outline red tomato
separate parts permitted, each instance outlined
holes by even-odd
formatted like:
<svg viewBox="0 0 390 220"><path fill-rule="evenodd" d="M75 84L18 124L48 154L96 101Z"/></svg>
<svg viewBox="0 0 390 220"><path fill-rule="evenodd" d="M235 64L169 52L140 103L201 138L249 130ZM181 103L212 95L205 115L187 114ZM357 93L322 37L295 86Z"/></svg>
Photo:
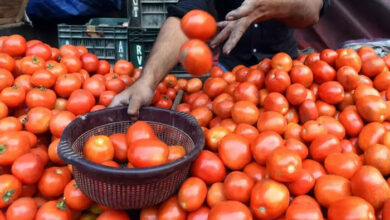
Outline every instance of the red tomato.
<svg viewBox="0 0 390 220"><path fill-rule="evenodd" d="M285 90L290 86L291 82L290 78L287 72L284 71L279 69L272 69L267 75L265 79L265 85L267 89L271 92L275 92L284 93Z"/></svg>
<svg viewBox="0 0 390 220"><path fill-rule="evenodd" d="M118 161L126 161L127 159L127 155L128 147L126 135L124 134L117 133L110 136L109 137L113 145L114 149L114 159Z"/></svg>
<svg viewBox="0 0 390 220"><path fill-rule="evenodd" d="M186 218L187 213L180 207L177 196L173 196L167 200L163 202L159 208L157 218L159 220L170 220L174 219L181 220L185 220Z"/></svg>
<svg viewBox="0 0 390 220"><path fill-rule="evenodd" d="M249 125L255 124L258 120L259 116L259 112L257 106L251 102L249 101L239 101L234 104L231 110L232 118L236 123L242 123L251 124Z"/></svg>
<svg viewBox="0 0 390 220"><path fill-rule="evenodd" d="M249 144L244 138L236 134L229 134L222 138L218 145L218 149L219 155L224 164L229 168L233 170L239 170L245 167L245 165L249 163L252 159L252 155Z"/></svg>
<svg viewBox="0 0 390 220"><path fill-rule="evenodd" d="M333 174L344 177L348 179L350 179L358 169L362 166L362 162L357 154L349 152L345 152L347 153L334 153L327 156L324 162L324 165L326 169L329 174Z"/></svg>
<svg viewBox="0 0 390 220"><path fill-rule="evenodd" d="M71 112L76 115L81 115L89 112L91 109L95 104L95 99L91 92L87 90L80 89L72 92L67 102L66 107L67 105L67 110Z"/></svg>
<svg viewBox="0 0 390 220"><path fill-rule="evenodd" d="M53 219L53 216L55 216L54 218L58 220L67 220L71 219L71 211L66 205L64 200L57 201L53 200L55 201L50 201L45 203L39 208L35 218L36 220L40 220Z"/></svg>
<svg viewBox="0 0 390 220"><path fill-rule="evenodd" d="M266 160L273 150L279 147L283 146L283 141L280 135L275 132L271 131L265 131L260 133L256 139L251 143L251 150L253 154L253 156L257 163L262 164L260 165L265 165L266 161Z"/></svg>
<svg viewBox="0 0 390 220"><path fill-rule="evenodd" d="M318 122L318 121L311 120L304 123L301 130L300 135L303 140L307 142L311 142L315 139L320 136L325 135L328 133L327 128L323 124Z"/></svg>
<svg viewBox="0 0 390 220"><path fill-rule="evenodd" d="M318 89L318 96L324 101L329 104L333 104L333 105L341 102L344 98L344 89L342 85L339 82L335 81L328 81L321 84Z"/></svg>
<svg viewBox="0 0 390 220"><path fill-rule="evenodd" d="M196 118L200 126L207 126L212 119L212 112L208 109L210 108L204 107L199 107L194 109L189 113Z"/></svg>
<svg viewBox="0 0 390 220"><path fill-rule="evenodd" d="M106 106L108 106L111 102L114 97L115 97L116 93L112 91L105 91L101 93L99 97L99 104Z"/></svg>
<svg viewBox="0 0 390 220"><path fill-rule="evenodd" d="M306 57L306 58L304 62L305 65L311 68L314 63L319 60L320 60L320 53L315 52L310 54Z"/></svg>
<svg viewBox="0 0 390 220"><path fill-rule="evenodd" d="M349 91L354 89L358 87L359 83L359 76L355 69L349 66L343 66L337 70L337 81L341 83L345 90Z"/></svg>
<svg viewBox="0 0 390 220"><path fill-rule="evenodd" d="M287 148L283 147L279 147L272 151L272 152L267 158L266 167L267 171L271 178L280 182L289 182L296 181L300 177L300 173L302 169L302 160L299 155L299 154Z"/></svg>
<svg viewBox="0 0 390 220"><path fill-rule="evenodd" d="M4 52L10 55L11 56L15 57L24 55L24 54L26 50L26 40L23 36L16 34L15 35L11 35L9 36L3 41L2 46L2 52Z"/></svg>
<svg viewBox="0 0 390 220"><path fill-rule="evenodd" d="M374 144L365 150L364 155L364 162L366 165L370 165L377 168L382 174L384 176L388 176L389 173L390 175L390 162L386 159L390 157L390 150L387 146L380 144Z"/></svg>
<svg viewBox="0 0 390 220"><path fill-rule="evenodd" d="M96 74L100 74L104 75L108 73L109 73L110 69L110 65L108 61L104 60L99 60L98 67L96 71Z"/></svg>
<svg viewBox="0 0 390 220"><path fill-rule="evenodd" d="M16 64L14 59L9 55L5 53L0 53L0 68L1 68L5 69L9 71L13 71L14 69Z"/></svg>
<svg viewBox="0 0 390 220"><path fill-rule="evenodd" d="M207 41L211 39L215 34L217 30L217 27L216 22L213 16L206 12L201 10L190 10L181 20L181 28L188 38L193 39L198 39L206 42Z"/></svg>
<svg viewBox="0 0 390 220"><path fill-rule="evenodd" d="M341 148L339 140L337 137L331 134L327 134L316 137L311 144L309 149L311 157L315 160L322 162L324 161L326 157L332 153L339 153L341 152Z"/></svg>
<svg viewBox="0 0 390 220"><path fill-rule="evenodd" d="M328 63L329 65L334 66L335 63L338 55L336 51L331 49L324 49L320 54L320 59Z"/></svg>
<svg viewBox="0 0 390 220"><path fill-rule="evenodd" d="M287 183L287 186L290 191L293 195L303 195L307 193L313 188L315 184L315 180L314 178L310 173L310 172L304 169L302 169L299 175L298 179L295 180L295 181Z"/></svg>
<svg viewBox="0 0 390 220"><path fill-rule="evenodd" d="M192 174L193 175L200 178L206 182L208 184L209 184L221 181L225 178L226 170L222 161L219 157L210 151L204 150L199 154L199 155L197 159L193 162L191 170Z"/></svg>
<svg viewBox="0 0 390 220"><path fill-rule="evenodd" d="M89 72L89 73L93 73L97 71L99 66L99 61L95 54L90 53L86 53L80 57L82 64L82 68Z"/></svg>
<svg viewBox="0 0 390 220"><path fill-rule="evenodd" d="M167 163L168 159L169 151L168 146L163 142L159 140L155 139L142 139L131 143L129 147L128 154L128 159L130 163L136 167L149 167L161 165Z"/></svg>
<svg viewBox="0 0 390 220"><path fill-rule="evenodd" d="M325 61L319 60L320 61L316 61L311 67L311 69L313 72L315 82L320 83L321 83L334 80L336 77L336 72L333 67L332 67L327 63Z"/></svg>
<svg viewBox="0 0 390 220"><path fill-rule="evenodd" d="M60 63L66 66L68 72L71 73L75 73L80 71L82 67L82 63L79 57L73 56L63 56L61 59Z"/></svg>
<svg viewBox="0 0 390 220"><path fill-rule="evenodd" d="M84 210L88 208L92 205L93 202L81 191L77 184L75 180L71 180L66 186L64 190L64 196L66 204L71 209L80 211Z"/></svg>
<svg viewBox="0 0 390 220"><path fill-rule="evenodd" d="M285 114L286 114L289 108L289 104L287 100L282 94L275 92L270 92L266 97L263 104L265 111L273 111L278 112L284 115Z"/></svg>
<svg viewBox="0 0 390 220"><path fill-rule="evenodd" d="M323 220L323 215L320 208L319 204L311 197L306 195L302 195L302 196L295 197L286 211L285 218L287 220L300 220L304 219L317 220Z"/></svg>
<svg viewBox="0 0 390 220"><path fill-rule="evenodd" d="M303 161L302 164L303 169L307 170L312 175L315 180L322 176L326 174L326 172L323 166L318 162L310 159L307 159Z"/></svg>
<svg viewBox="0 0 390 220"><path fill-rule="evenodd" d="M71 175L67 167L50 167L45 170L42 175L38 183L38 187L39 191L43 196L50 197L56 197L61 196L66 186L71 180Z"/></svg>
<svg viewBox="0 0 390 220"><path fill-rule="evenodd" d="M50 47L46 44L42 43L37 43L27 48L25 55L28 56L35 56L40 57L46 61L50 59L52 56L52 51Z"/></svg>
<svg viewBox="0 0 390 220"><path fill-rule="evenodd" d="M14 78L12 74L12 73L5 69L0 68L0 90L3 90L4 88L12 86L14 82Z"/></svg>
<svg viewBox="0 0 390 220"><path fill-rule="evenodd" d="M119 93L123 91L126 87L126 85L120 78L114 77L112 79L106 80L105 84L105 88L108 90L113 91L117 93Z"/></svg>
<svg viewBox="0 0 390 220"><path fill-rule="evenodd" d="M112 143L108 136L101 135L97 135L99 136L94 136L89 138L87 142L86 142L83 150L85 158L92 161L96 163L100 163L113 160L114 156L114 148Z"/></svg>
<svg viewBox="0 0 390 220"><path fill-rule="evenodd" d="M286 97L289 103L290 103L293 105L300 105L306 99L307 95L307 91L305 87L301 84L297 83L294 83L287 88L286 93ZM288 110L288 106L287 104L287 108Z"/></svg>
<svg viewBox="0 0 390 220"><path fill-rule="evenodd" d="M226 219L245 220L252 220L253 218L251 212L247 206L240 202L236 201L224 201L219 203L212 207L209 213L209 215L208 220L222 220Z"/></svg>
<svg viewBox="0 0 390 220"><path fill-rule="evenodd" d="M338 56L336 60L336 68L338 69L342 67L343 66L350 66L356 70L356 72L359 72L361 68L362 64L361 60L359 56L354 49L346 48L344 49L340 49L336 52L338 52Z"/></svg>
<svg viewBox="0 0 390 220"><path fill-rule="evenodd" d="M203 88L206 94L211 98L213 98L219 95L224 92L228 85L228 84L224 79L220 78L208 78L205 82Z"/></svg>
<svg viewBox="0 0 390 220"><path fill-rule="evenodd" d="M180 62L185 70L191 74L196 76L200 76L208 72L212 65L212 54L210 50L207 45L203 42L199 40L195 39L191 39L182 45L180 52L179 58Z"/></svg>
<svg viewBox="0 0 390 220"><path fill-rule="evenodd" d="M313 80L313 74L310 68L306 66L295 66L291 68L290 75L292 83L297 83L301 84L307 88L312 84Z"/></svg>
<svg viewBox="0 0 390 220"><path fill-rule="evenodd" d="M252 189L255 183L255 181L249 176L246 173L238 171L234 171L227 175L224 181L224 189L226 197L230 200L240 201L241 202L245 203L249 201Z"/></svg>
<svg viewBox="0 0 390 220"><path fill-rule="evenodd" d="M381 142L386 131L385 132L385 127L381 124L377 122L373 122L366 125L365 125L359 134L358 139L358 144L360 148L364 151L365 150L369 147L373 145Z"/></svg>
<svg viewBox="0 0 390 220"><path fill-rule="evenodd" d="M373 77L379 74L385 69L386 65L383 59L382 59L378 57L375 57L362 62L362 65L361 72L365 75L369 77Z"/></svg>
<svg viewBox="0 0 390 220"><path fill-rule="evenodd" d="M7 87L2 90L0 94L0 101L1 101L9 107L16 107L22 104L25 100L26 95L24 89L16 86L15 85L11 87Z"/></svg>
<svg viewBox="0 0 390 220"><path fill-rule="evenodd" d="M76 46L70 45L64 45L60 47L60 54L62 57L67 56L72 56L79 57L81 55L78 50Z"/></svg>
<svg viewBox="0 0 390 220"><path fill-rule="evenodd" d="M287 72L291 70L292 66L292 61L291 57L287 54L283 52L282 52L275 54L272 59L272 64L271 64L273 69L279 69Z"/></svg>
<svg viewBox="0 0 390 220"><path fill-rule="evenodd" d="M255 69L251 69L250 71L249 69L247 76L246 74L245 80L246 82L250 82L254 84L258 89L264 87L265 75L261 70Z"/></svg>
<svg viewBox="0 0 390 220"><path fill-rule="evenodd" d="M202 207L195 211L188 214L187 219L188 220L207 220L208 218L209 213L210 209L208 207L204 206L203 206Z"/></svg>
<svg viewBox="0 0 390 220"><path fill-rule="evenodd" d="M33 220L35 216L38 209L38 207L34 199L29 197L25 197L15 200L8 208L6 214L7 219L10 220L16 220L20 219L27 220Z"/></svg>
<svg viewBox="0 0 390 220"><path fill-rule="evenodd" d="M53 135L60 138L63 131L69 123L73 121L76 117L72 112L68 111L62 111L55 115L51 118L49 128L52 134Z"/></svg>
<svg viewBox="0 0 390 220"><path fill-rule="evenodd" d="M388 116L388 111L386 103L385 103L381 97L376 96L372 95L368 95L357 100L356 106L359 114L363 117L362 118L370 122L383 122Z"/></svg>
<svg viewBox="0 0 390 220"><path fill-rule="evenodd" d="M169 109L171 108L173 103L172 102L172 101L168 96L164 95L162 95L159 100L155 103L155 106L160 108Z"/></svg>
<svg viewBox="0 0 390 220"><path fill-rule="evenodd" d="M328 219L331 220L345 219L349 219L353 218L360 219L374 220L375 218L375 211L371 204L370 204L365 200L359 197L353 196L349 196L334 202L329 206L328 213Z"/></svg>
<svg viewBox="0 0 390 220"><path fill-rule="evenodd" d="M16 159L12 165L12 166L11 170L13 175L23 182L25 184L33 184L39 181L44 169L44 164L40 157L32 153L27 153Z"/></svg>
<svg viewBox="0 0 390 220"><path fill-rule="evenodd" d="M277 112L272 111L268 111L260 114L259 119L257 123L257 127L260 132L268 131L272 131L276 132L281 135L286 131L287 125L287 119L281 114Z"/></svg>
<svg viewBox="0 0 390 220"><path fill-rule="evenodd" d="M322 206L327 207L338 200L346 197L351 195L350 182L349 180L343 177L334 175L323 175L316 180L316 183L314 189L315 198Z"/></svg>
<svg viewBox="0 0 390 220"><path fill-rule="evenodd" d="M42 134L48 131L49 129L49 125L52 115L51 111L48 109L44 107L33 107L27 114L26 122L24 124L26 130L31 132L35 134Z"/></svg>
<svg viewBox="0 0 390 220"><path fill-rule="evenodd" d="M270 180L263 180L256 183L252 191L251 196L250 206L254 214L257 218L266 219L273 219L278 217L282 215L288 207L290 194L286 186L273 180L269 179Z"/></svg>
<svg viewBox="0 0 390 220"><path fill-rule="evenodd" d="M207 187L205 183L202 179L195 177L191 177L187 179L186 179L182 185L181 186L178 193L178 200L179 204L183 210L191 212L196 210L201 207L204 202L206 198L207 192Z"/></svg>
<svg viewBox="0 0 390 220"><path fill-rule="evenodd" d="M248 140L249 143L253 142L257 137L259 134L259 132L257 128L251 125L243 123L239 123L241 124L238 124L234 132L235 133L243 137Z"/></svg>
<svg viewBox="0 0 390 220"><path fill-rule="evenodd" d="M36 88L32 89L27 93L26 98L26 104L28 108L40 107L44 107L49 109L53 109L55 107L56 101L56 95L54 91L50 89L47 89L43 87L39 88Z"/></svg>
<svg viewBox="0 0 390 220"><path fill-rule="evenodd" d="M81 80L75 75L71 74L64 74L60 76L57 79L54 89L58 95L65 98L70 96L72 92L81 88L82 84Z"/></svg>

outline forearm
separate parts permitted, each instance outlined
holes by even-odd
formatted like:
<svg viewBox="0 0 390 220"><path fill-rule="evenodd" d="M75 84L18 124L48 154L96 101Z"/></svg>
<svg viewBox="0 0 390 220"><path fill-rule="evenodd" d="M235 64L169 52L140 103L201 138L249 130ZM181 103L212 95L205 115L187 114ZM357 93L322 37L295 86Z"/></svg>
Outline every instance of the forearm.
<svg viewBox="0 0 390 220"><path fill-rule="evenodd" d="M146 83L154 89L158 84L169 72L172 69L178 64L178 56L180 48L188 39L187 38L182 31L180 27L180 19L173 17L169 17L166 21L162 27L151 52L140 79Z"/></svg>
<svg viewBox="0 0 390 220"><path fill-rule="evenodd" d="M298 28L304 28L315 24L318 22L321 9L323 5L323 0L281 0L282 4L279 5L280 11L284 11L286 13L280 13L275 15L276 17L287 25L291 27Z"/></svg>

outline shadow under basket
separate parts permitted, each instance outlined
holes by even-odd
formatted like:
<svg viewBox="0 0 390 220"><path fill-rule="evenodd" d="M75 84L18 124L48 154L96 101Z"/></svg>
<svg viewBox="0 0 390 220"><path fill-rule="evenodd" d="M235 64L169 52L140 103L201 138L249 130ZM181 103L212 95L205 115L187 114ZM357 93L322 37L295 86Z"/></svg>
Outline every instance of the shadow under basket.
<svg viewBox="0 0 390 220"><path fill-rule="evenodd" d="M74 120L67 126L62 135L58 148L58 153L61 159L73 166L73 171L74 177L81 190L90 198L97 203L116 209L139 209L156 205L164 201L174 194L188 175L192 161L198 156L204 145L204 135L195 118L188 114L184 113L152 107L147 107L141 108L139 119L148 122L152 127L158 137L168 145L182 145L186 150L187 154L182 158L172 162L159 166L148 168L114 168L101 165L85 159L82 155L84 146L87 140L94 135L110 135L116 133L126 133L127 129L135 121L131 121L128 115L126 105L121 107L109 108L89 113Z"/></svg>

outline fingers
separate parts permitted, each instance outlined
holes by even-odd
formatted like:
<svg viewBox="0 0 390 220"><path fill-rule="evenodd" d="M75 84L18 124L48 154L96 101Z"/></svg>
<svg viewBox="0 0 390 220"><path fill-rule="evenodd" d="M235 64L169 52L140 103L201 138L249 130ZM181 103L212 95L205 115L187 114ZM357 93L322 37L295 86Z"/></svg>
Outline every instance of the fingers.
<svg viewBox="0 0 390 220"><path fill-rule="evenodd" d="M228 24L227 24L217 36L212 40L210 44L213 49L223 42L228 38L231 32L232 25Z"/></svg>
<svg viewBox="0 0 390 220"><path fill-rule="evenodd" d="M132 121L133 120L137 120L139 116L139 110L142 104L140 100L136 98L131 98L133 99L130 99L128 107L128 111L127 111Z"/></svg>
<svg viewBox="0 0 390 220"><path fill-rule="evenodd" d="M246 31L250 24L250 22L246 19L240 19L234 26L228 39L223 48L223 52L226 54L230 54L231 51L236 45Z"/></svg>
<svg viewBox="0 0 390 220"><path fill-rule="evenodd" d="M217 23L217 27L220 29L225 28L228 24L230 22L226 21L221 21Z"/></svg>
<svg viewBox="0 0 390 220"><path fill-rule="evenodd" d="M243 17L247 16L255 9L254 4L249 0L245 0L240 7L230 12L226 15L226 20L230 21L235 20L237 20Z"/></svg>

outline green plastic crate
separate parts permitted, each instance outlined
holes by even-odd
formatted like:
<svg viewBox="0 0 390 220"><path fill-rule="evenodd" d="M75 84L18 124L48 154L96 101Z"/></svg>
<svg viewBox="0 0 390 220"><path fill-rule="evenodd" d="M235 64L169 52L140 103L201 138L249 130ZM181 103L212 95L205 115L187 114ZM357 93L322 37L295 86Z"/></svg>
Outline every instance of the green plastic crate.
<svg viewBox="0 0 390 220"><path fill-rule="evenodd" d="M58 39L59 47L66 44L79 45L85 46L88 50L90 52L94 54L100 59L104 59L108 61L112 64L116 61L120 59L128 60L129 56L128 51L128 32L127 28L128 22L128 18L96 18L90 20L86 25L76 25L58 24Z"/></svg>
<svg viewBox="0 0 390 220"><path fill-rule="evenodd" d="M129 44L130 60L136 68L142 68L146 62L147 58L148 58L153 46L159 32L159 28L149 28L151 29L143 28L128 28L129 38ZM183 74L187 72L179 65L173 69L170 73L179 74Z"/></svg>
<svg viewBox="0 0 390 220"><path fill-rule="evenodd" d="M178 0L127 0L127 13L130 20L130 24L129 27L156 28L160 28L164 22L167 16L167 8L171 5L177 4Z"/></svg>

